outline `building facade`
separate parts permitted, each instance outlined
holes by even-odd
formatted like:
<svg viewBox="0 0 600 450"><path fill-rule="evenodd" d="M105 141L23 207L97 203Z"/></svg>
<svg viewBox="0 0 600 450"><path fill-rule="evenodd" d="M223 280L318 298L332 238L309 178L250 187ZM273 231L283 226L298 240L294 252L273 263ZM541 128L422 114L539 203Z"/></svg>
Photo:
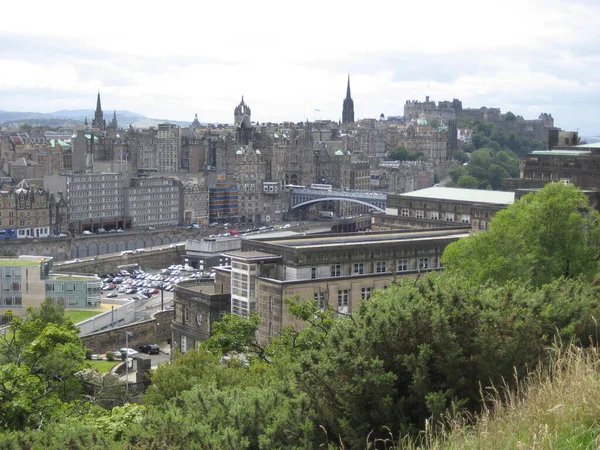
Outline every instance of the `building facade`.
<svg viewBox="0 0 600 450"><path fill-rule="evenodd" d="M135 178L130 180L129 186L124 193L125 205L124 209L127 217L131 217L133 227L142 228L151 226L160 227L177 226L183 224L183 204L184 200L182 183L178 179L166 178Z"/></svg>
<svg viewBox="0 0 600 450"><path fill-rule="evenodd" d="M100 295L101 281L98 277L92 276L56 275L51 273L53 260L49 257L39 256L21 256L17 258L0 257L0 324L8 323L13 318L6 313L10 310L14 315L21 316L25 314L28 307L39 307L47 296L69 308L85 308L98 306L100 302Z"/></svg>
<svg viewBox="0 0 600 450"><path fill-rule="evenodd" d="M330 308L341 314L351 314L360 302L368 300L375 290L385 288L401 277L416 277L427 272L441 269L441 255L448 244L469 235L469 230L455 228L453 229L412 230L372 233L351 233L242 240L242 250L223 253L231 262L230 266L215 267L216 274L213 287L207 291L229 296L229 312L247 317L252 313L257 313L261 319L258 339L265 344L272 336L279 336L287 325L302 327L302 323L293 318L284 300L288 298L297 298L301 301L315 301L323 308ZM201 339L192 316L188 316L188 321L180 320L173 325L174 346L182 349L180 336L186 335L186 349L191 339ZM176 295L175 302L184 314L186 305L192 311L190 303L180 302Z"/></svg>
<svg viewBox="0 0 600 450"><path fill-rule="evenodd" d="M440 222L445 222L449 226L461 225L470 227L474 230L484 230L488 229L490 219L500 210L504 209L514 202L515 196L514 192L438 187L436 186L403 194L388 194L386 208L386 218L381 220L374 218L373 225L379 224L379 229L422 228L438 227Z"/></svg>

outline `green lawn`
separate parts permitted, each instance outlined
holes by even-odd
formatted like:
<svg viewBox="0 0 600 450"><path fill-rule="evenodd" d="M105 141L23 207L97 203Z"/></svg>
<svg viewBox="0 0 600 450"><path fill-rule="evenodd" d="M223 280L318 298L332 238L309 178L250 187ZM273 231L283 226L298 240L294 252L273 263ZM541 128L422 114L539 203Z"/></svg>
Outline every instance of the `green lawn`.
<svg viewBox="0 0 600 450"><path fill-rule="evenodd" d="M45 261L45 257L41 257L34 259L26 259L12 258L0 257L0 266L39 266L41 262Z"/></svg>
<svg viewBox="0 0 600 450"><path fill-rule="evenodd" d="M116 361L96 360L91 360L87 361L90 365L91 368L96 370L97 372L104 373L108 372L115 366L120 363L122 362L120 361Z"/></svg>
<svg viewBox="0 0 600 450"><path fill-rule="evenodd" d="M76 276L68 275L60 275L55 277L56 280L61 280L82 281L100 281L100 278L96 277L85 276L81 276L75 275Z"/></svg>
<svg viewBox="0 0 600 450"><path fill-rule="evenodd" d="M65 310L65 316L72 320L75 324L84 320L102 313L102 311L96 310Z"/></svg>

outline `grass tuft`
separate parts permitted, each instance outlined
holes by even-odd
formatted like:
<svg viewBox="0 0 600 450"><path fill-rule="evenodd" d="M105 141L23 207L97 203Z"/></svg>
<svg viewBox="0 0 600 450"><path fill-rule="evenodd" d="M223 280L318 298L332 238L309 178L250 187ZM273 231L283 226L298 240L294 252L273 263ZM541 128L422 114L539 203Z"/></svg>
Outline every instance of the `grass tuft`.
<svg viewBox="0 0 600 450"><path fill-rule="evenodd" d="M433 427L429 424L418 439L399 439L394 448L409 450L462 450L466 449L529 450L600 449L600 354L597 348L580 349L574 345L563 348L555 348L550 362L534 371L513 389L494 387L487 389L482 397L486 406L481 414L474 416L464 416L460 418L447 418L442 425Z"/></svg>

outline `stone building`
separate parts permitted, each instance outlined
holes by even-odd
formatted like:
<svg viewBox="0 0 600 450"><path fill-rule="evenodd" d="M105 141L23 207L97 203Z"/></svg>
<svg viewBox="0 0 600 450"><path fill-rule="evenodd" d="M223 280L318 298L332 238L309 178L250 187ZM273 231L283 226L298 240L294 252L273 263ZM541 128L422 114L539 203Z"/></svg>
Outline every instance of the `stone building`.
<svg viewBox="0 0 600 450"><path fill-rule="evenodd" d="M433 163L425 160L417 161L384 161L380 163L377 169L371 170L371 189L391 193L404 193L426 188L432 186L435 182L435 176L436 172Z"/></svg>
<svg viewBox="0 0 600 450"><path fill-rule="evenodd" d="M157 147L157 156L158 170L161 172L178 172L179 168L179 164L181 144L181 136L180 127L176 125L168 123L158 124L158 131L156 139Z"/></svg>
<svg viewBox="0 0 600 450"><path fill-rule="evenodd" d="M56 203L54 196L41 187L29 184L24 180L13 186L5 186L0 192L0 228L11 237L22 238L45 237L54 232L55 226L53 211Z"/></svg>
<svg viewBox="0 0 600 450"><path fill-rule="evenodd" d="M209 200L208 189L204 177L199 180L189 180L183 183L184 199L184 223L188 225L193 223L197 223L201 225L208 225L209 217Z"/></svg>
<svg viewBox="0 0 600 450"><path fill-rule="evenodd" d="M221 321L223 315L230 312L230 296L228 292L220 292L212 279L208 280L199 280L177 283L174 292L174 314L171 326L171 342L172 348L177 348L183 353L193 349L197 349L200 343L206 340L211 336L214 323Z"/></svg>
<svg viewBox="0 0 600 450"><path fill-rule="evenodd" d="M504 209L514 202L515 196L513 192L440 187L433 186L428 188L402 194L387 194L386 215L380 221L377 214L373 221L374 229L431 228L439 227L441 222L445 222L449 226L468 226L474 230L484 230L488 229L490 219L500 210Z"/></svg>
<svg viewBox="0 0 600 450"><path fill-rule="evenodd" d="M84 130L77 130L77 133L73 135L71 140L72 148L72 169L74 173L89 173L93 172L94 154L96 146L98 145L99 139L93 132L87 132Z"/></svg>
<svg viewBox="0 0 600 450"><path fill-rule="evenodd" d="M8 174L12 177L15 182L19 182L25 179L37 179L43 176L42 169L40 164L24 157L20 157L15 160L8 163Z"/></svg>
<svg viewBox="0 0 600 450"><path fill-rule="evenodd" d="M53 233L53 226L50 208L52 203L51 196L48 191L40 187L33 186L29 186L25 181L21 181L11 192L15 197L17 238L36 237L45 237Z"/></svg>
<svg viewBox="0 0 600 450"><path fill-rule="evenodd" d="M534 151L529 154L523 164L520 178L510 179L503 179L502 188L516 193L517 199L526 193L542 189L548 182L562 182L574 185L586 193L590 199L591 206L600 210L600 180L598 176L600 165L600 143L575 146L568 150L554 150Z"/></svg>
<svg viewBox="0 0 600 450"><path fill-rule="evenodd" d="M238 187L238 200L239 222L244 223L256 223L276 221L281 220L289 205L289 192L284 190L281 182L272 179L270 165L260 150L254 149L252 143L246 146L240 146L236 152L236 173L235 177Z"/></svg>
<svg viewBox="0 0 600 450"><path fill-rule="evenodd" d="M224 255L232 260L229 267L217 267L214 283L194 286L194 282L188 282L175 289L176 318L172 326L173 346L181 350L193 348L201 341L209 338L212 325L226 311L246 317L254 311L262 318L258 338L264 344L273 336L279 336L285 327L291 325L302 327L302 323L292 317L283 299L298 297L300 301L317 301L321 308L330 308L341 314L351 314L360 302L369 299L375 289L384 289L400 277L416 277L425 272L441 269L440 258L447 244L468 235L468 230L460 229L401 231L373 233L287 237L256 240L242 240L242 251L228 251ZM196 311L202 312L201 325L193 318ZM209 306L212 312L207 315Z"/></svg>
<svg viewBox="0 0 600 450"><path fill-rule="evenodd" d="M421 102L416 100L407 100L404 106L404 117L409 121L420 119L424 119L429 121L436 120L445 122L456 119L457 111L462 111L462 102L454 98L452 102L446 101L441 101L437 103L434 101L430 101L430 97L426 96L425 102Z"/></svg>

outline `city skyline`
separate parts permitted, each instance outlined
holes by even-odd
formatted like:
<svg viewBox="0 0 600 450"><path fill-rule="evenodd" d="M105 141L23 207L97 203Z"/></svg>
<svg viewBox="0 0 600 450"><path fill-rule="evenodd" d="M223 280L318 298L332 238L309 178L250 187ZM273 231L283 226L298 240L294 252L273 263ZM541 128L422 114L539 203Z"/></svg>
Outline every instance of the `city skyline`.
<svg viewBox="0 0 600 450"><path fill-rule="evenodd" d="M557 126L589 136L600 134L595 118L599 96L600 75L593 69L600 58L596 34L600 5L591 0L570 2L526 0L492 4L467 0L451 3L432 1L426 7L385 2L371 3L367 9L340 2L317 3L309 1L296 9L284 9L276 2L211 4L193 7L177 1L169 5L147 2L144 7L107 1L93 13L68 0L49 4L35 1L26 21L5 21L0 29L0 60L4 69L0 87L0 110L50 112L60 109L93 109L97 91L101 91L103 111L132 110L147 117L192 122L195 112L201 122L233 123L233 110L243 96L253 112L252 120L274 122L325 119L340 121L348 74L351 82L355 119L378 118L380 114L402 116L405 100L451 100L458 97L466 108L497 107L533 119L543 112L552 113ZM6 5L6 16L18 16L22 9L13 4Z"/></svg>

